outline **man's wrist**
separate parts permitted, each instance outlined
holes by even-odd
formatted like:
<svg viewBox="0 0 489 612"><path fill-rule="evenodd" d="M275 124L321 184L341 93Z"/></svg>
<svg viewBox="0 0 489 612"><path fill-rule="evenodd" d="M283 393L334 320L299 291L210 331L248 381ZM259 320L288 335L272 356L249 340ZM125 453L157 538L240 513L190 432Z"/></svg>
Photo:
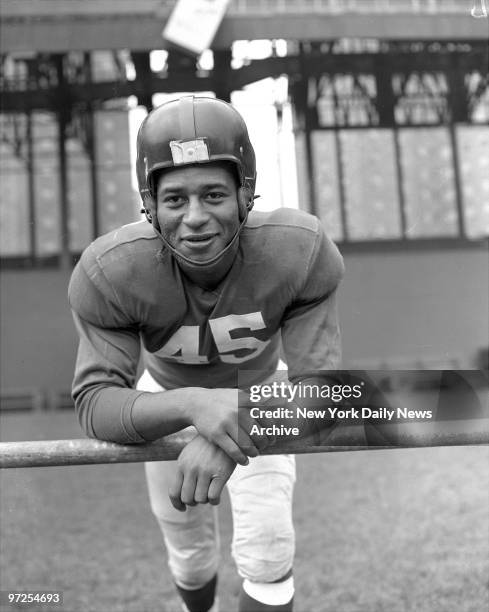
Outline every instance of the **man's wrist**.
<svg viewBox="0 0 489 612"><path fill-rule="evenodd" d="M193 418L189 412L192 407L192 394L188 393L189 389L182 388L154 393L148 392L143 393L135 400L132 410L132 424L137 433L147 441L152 441L185 428L193 424Z"/></svg>
<svg viewBox="0 0 489 612"><path fill-rule="evenodd" d="M200 403L198 400L200 395L205 389L197 387L187 387L181 389L182 395L182 404L181 408L182 418L186 425L187 426L195 426L197 411L199 408Z"/></svg>

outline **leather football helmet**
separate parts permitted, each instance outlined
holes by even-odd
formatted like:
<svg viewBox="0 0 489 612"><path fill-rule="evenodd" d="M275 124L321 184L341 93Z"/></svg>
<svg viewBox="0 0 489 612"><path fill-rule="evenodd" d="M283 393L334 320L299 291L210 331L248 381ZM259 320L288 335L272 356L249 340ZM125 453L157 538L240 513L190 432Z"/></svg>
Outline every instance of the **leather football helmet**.
<svg viewBox="0 0 489 612"><path fill-rule="evenodd" d="M239 181L238 200L240 220L244 220L253 205L256 177L256 164L255 155L244 120L232 105L215 98L186 96L179 99L167 102L150 112L141 125L137 139L137 160L136 165L139 190L148 220L158 230L155 197L156 193L155 174L159 171L168 168L222 161L226 161L235 164Z"/></svg>

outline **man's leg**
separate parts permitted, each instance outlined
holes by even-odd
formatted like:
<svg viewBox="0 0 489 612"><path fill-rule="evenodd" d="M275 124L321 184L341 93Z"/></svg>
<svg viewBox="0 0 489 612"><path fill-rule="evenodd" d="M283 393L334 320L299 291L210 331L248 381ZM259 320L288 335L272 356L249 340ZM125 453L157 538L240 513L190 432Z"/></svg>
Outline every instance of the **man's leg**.
<svg viewBox="0 0 489 612"><path fill-rule="evenodd" d="M217 526L217 507L201 505L190 507L183 513L177 511L169 501L168 490L176 469L176 462L172 462L149 462L145 464L146 475L151 507L162 531L167 550L169 567L179 593L185 605L186 612L217 612L217 603L214 608L217 577L219 546L219 538ZM145 370L136 387L140 390L152 392L163 391L162 387Z"/></svg>
<svg viewBox="0 0 489 612"><path fill-rule="evenodd" d="M219 541L217 522L217 508L209 505L199 505L187 508L186 512L179 512L172 506L168 496L168 489L175 466L175 462L150 462L145 464L147 481L152 511L156 518L162 531L168 555L168 564L179 593L189 612L207 612L213 610L217 580Z"/></svg>
<svg viewBox="0 0 489 612"><path fill-rule="evenodd" d="M292 612L294 590L292 567L295 548L295 541L292 520L292 500L295 477L295 463L294 456L262 456L251 460L248 466L238 466L228 484L233 512L234 529L232 551L239 573L243 579L238 612Z"/></svg>

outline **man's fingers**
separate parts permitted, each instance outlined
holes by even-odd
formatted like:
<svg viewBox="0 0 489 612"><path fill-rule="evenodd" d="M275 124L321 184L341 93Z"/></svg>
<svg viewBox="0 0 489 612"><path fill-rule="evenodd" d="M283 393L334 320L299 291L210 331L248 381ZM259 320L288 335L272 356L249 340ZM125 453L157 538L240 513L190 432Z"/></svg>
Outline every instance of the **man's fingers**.
<svg viewBox="0 0 489 612"><path fill-rule="evenodd" d="M220 502L220 496L224 487L226 480L222 475L214 475L211 480L208 489L208 502L213 505L218 505Z"/></svg>
<svg viewBox="0 0 489 612"><path fill-rule="evenodd" d="M268 438L265 434L257 433L252 433L254 426L257 426L260 431L262 426L262 425L250 417L249 413L245 413L240 420L239 439L239 444L241 448L253 446L259 451L264 450L269 445L272 440Z"/></svg>
<svg viewBox="0 0 489 612"><path fill-rule="evenodd" d="M242 444L238 445L228 434L219 438L218 443L219 447L231 458L237 463L242 465L246 465L250 462L247 457L244 453ZM256 456L257 452L255 448L255 454L249 456Z"/></svg>
<svg viewBox="0 0 489 612"><path fill-rule="evenodd" d="M189 506L196 506L195 493L197 481L197 476L191 471L186 471L184 474L183 483L181 489L181 501L185 504Z"/></svg>
<svg viewBox="0 0 489 612"><path fill-rule="evenodd" d="M173 481L169 488L169 494L170 500L174 508L179 511L185 511L186 507L181 498L181 494L182 486L184 478L180 470L177 470Z"/></svg>
<svg viewBox="0 0 489 612"><path fill-rule="evenodd" d="M248 432L245 428L241 427L240 428L238 436L239 445L243 452L250 457L255 457L259 455L260 448L258 446L255 442L252 436L250 436Z"/></svg>
<svg viewBox="0 0 489 612"><path fill-rule="evenodd" d="M197 483L195 489L195 494L194 498L196 503L203 504L208 503L208 492L211 479L211 475L206 475L202 473L198 475Z"/></svg>
<svg viewBox="0 0 489 612"><path fill-rule="evenodd" d="M276 439L272 436L253 434L251 438L253 442L260 452L263 450ZM259 423L258 425L260 428L261 426Z"/></svg>

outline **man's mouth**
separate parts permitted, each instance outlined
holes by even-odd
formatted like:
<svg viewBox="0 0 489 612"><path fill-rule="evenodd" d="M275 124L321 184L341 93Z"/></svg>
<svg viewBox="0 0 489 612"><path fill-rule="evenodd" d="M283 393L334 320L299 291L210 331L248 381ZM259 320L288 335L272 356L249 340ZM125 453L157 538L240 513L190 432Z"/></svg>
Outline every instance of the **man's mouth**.
<svg viewBox="0 0 489 612"><path fill-rule="evenodd" d="M216 233L205 233L201 234L189 234L182 237L182 241L183 241L185 245L193 249L205 248L207 246L212 242L217 235Z"/></svg>

